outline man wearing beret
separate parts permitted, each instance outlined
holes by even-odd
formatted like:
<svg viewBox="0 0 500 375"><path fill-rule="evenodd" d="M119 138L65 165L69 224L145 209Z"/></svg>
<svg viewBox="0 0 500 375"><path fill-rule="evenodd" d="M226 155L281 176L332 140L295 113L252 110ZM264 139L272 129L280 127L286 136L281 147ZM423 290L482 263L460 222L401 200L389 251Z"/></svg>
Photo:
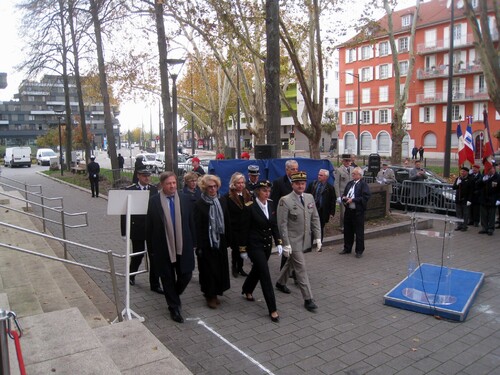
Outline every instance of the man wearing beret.
<svg viewBox="0 0 500 375"><path fill-rule="evenodd" d="M205 174L205 172L201 165L200 164L200 159L197 157L193 157L191 160L193 169L191 170L201 176Z"/></svg>
<svg viewBox="0 0 500 375"><path fill-rule="evenodd" d="M146 249L145 240L146 242L146 215L131 215L130 239L132 243L132 249L133 253L144 253ZM142 169L137 171L138 183L129 186L124 190L148 190L150 198L158 194L158 190L155 186L150 184L151 180L151 172L147 169ZM131 285L135 285L135 273L137 272L144 256L144 254L133 256L131 256L129 271L131 275L129 281ZM154 274L154 267L150 264L149 276L150 286L151 290L158 293L163 294L163 290L160 286L159 277ZM126 240L126 215L121 215L121 234L124 240Z"/></svg>
<svg viewBox="0 0 500 375"><path fill-rule="evenodd" d="M455 230L466 231L469 220L470 209L473 191L473 182L469 175L469 169L466 167L462 167L460 170L460 176L455 179L452 189L456 191L455 195L456 211L456 217L464 221L457 223Z"/></svg>
<svg viewBox="0 0 500 375"><path fill-rule="evenodd" d="M296 276L296 280L304 300L304 306L308 311L312 312L316 310L317 306L314 302L305 262L304 250L311 248L313 244L317 252L321 251L321 226L319 217L314 198L311 194L305 193L307 178L306 172L301 171L291 175L292 185L293 191L280 199L277 212L278 227L282 238L283 246L282 256L287 259L278 279L276 285L276 289L289 295L290 291L286 285L289 275L289 270L294 268Z"/></svg>

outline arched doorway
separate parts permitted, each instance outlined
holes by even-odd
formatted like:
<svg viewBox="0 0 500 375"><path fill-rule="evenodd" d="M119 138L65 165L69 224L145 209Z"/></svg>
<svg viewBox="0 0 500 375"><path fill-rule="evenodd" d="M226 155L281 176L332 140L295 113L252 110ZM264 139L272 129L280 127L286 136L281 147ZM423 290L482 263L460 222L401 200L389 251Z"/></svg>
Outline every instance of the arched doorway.
<svg viewBox="0 0 500 375"><path fill-rule="evenodd" d="M474 158L477 159L482 159L482 157L484 146L484 142L483 140L484 136L482 132L479 132L474 138Z"/></svg>

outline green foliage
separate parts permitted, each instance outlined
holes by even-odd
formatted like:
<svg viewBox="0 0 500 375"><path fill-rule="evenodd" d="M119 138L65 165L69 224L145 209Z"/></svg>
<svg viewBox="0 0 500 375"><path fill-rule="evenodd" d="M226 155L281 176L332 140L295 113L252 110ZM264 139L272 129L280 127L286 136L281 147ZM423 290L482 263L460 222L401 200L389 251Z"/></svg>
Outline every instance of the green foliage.
<svg viewBox="0 0 500 375"><path fill-rule="evenodd" d="M328 109L324 114L323 120L321 124L322 130L326 132L326 133L330 135L337 129L338 121L338 113L332 109Z"/></svg>

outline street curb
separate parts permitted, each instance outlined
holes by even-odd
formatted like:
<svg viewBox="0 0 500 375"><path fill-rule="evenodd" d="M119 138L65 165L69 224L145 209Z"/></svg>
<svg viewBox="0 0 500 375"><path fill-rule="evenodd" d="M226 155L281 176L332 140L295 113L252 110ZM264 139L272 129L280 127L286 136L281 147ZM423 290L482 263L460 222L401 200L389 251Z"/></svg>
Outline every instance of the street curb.
<svg viewBox="0 0 500 375"><path fill-rule="evenodd" d="M37 171L36 173L42 176L65 185L70 186L72 187L88 193L91 194L91 193L90 189L84 188L80 186L76 185L73 184L45 174L43 172ZM104 198L102 199L108 200L108 199L107 195L99 194L99 198Z"/></svg>

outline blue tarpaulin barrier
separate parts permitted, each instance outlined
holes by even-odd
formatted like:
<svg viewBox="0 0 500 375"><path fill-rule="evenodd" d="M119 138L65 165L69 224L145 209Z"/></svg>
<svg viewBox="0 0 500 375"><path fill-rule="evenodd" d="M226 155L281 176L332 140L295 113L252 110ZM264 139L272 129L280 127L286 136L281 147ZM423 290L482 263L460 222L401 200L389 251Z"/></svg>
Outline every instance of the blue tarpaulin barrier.
<svg viewBox="0 0 500 375"><path fill-rule="evenodd" d="M285 174L285 164L287 160L295 160L298 162L300 171L306 171L308 178L307 184L317 179L319 169L327 169L330 173L329 183L333 184L334 180L334 169L332 164L328 159L319 160L307 158L285 158L283 159L268 159L246 160L211 160L208 167L209 173L217 175L221 180L221 186L219 193L222 195L228 192L230 179L233 173L239 172L247 177L249 165L258 165L260 170L259 180L269 180L271 182Z"/></svg>

